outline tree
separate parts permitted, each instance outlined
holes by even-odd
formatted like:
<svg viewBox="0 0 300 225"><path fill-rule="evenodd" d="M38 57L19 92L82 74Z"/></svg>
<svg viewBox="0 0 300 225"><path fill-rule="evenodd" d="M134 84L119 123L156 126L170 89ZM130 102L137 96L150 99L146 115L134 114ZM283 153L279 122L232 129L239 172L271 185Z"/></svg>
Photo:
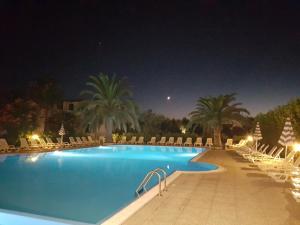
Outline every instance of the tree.
<svg viewBox="0 0 300 225"><path fill-rule="evenodd" d="M86 84L89 88L88 90L84 90L81 94L89 97L81 103L79 107L79 113L81 114L84 127L89 125L89 129L99 135L102 126L105 130L107 141L112 141L112 133L114 129L124 130L126 133L128 124L131 128L139 130L139 126L137 112L137 107L132 98L132 93L126 84L124 79L118 79L114 76L110 77L105 74L101 73L97 76L90 76L89 80Z"/></svg>
<svg viewBox="0 0 300 225"><path fill-rule="evenodd" d="M214 142L214 146L222 146L222 142L221 138L222 132L222 128L224 124L231 124L235 125L240 126L245 119L245 116L250 114L245 108L239 107L243 104L239 103L235 103L236 99L236 94L228 94L226 95L220 95L216 97L204 97L199 98L196 105L196 109L190 113L190 124L200 124L207 130L213 130Z"/></svg>
<svg viewBox="0 0 300 225"><path fill-rule="evenodd" d="M270 144L274 145L277 144L283 129L286 118L289 117L291 118L293 128L297 139L299 139L300 137L300 98L298 98L288 102L287 104L279 106L271 110L266 113L261 113L256 116L255 121L261 122L260 123L261 129L264 142Z"/></svg>
<svg viewBox="0 0 300 225"><path fill-rule="evenodd" d="M37 128L38 113L40 109L38 105L34 102L30 100L17 99L13 102L5 105L0 111L0 131L1 135L8 139L9 143L15 143L20 135L24 135L32 132Z"/></svg>
<svg viewBox="0 0 300 225"><path fill-rule="evenodd" d="M139 119L139 123L141 127L141 130L144 136L147 138L151 137L149 136L162 135L162 129L161 131L162 123L167 119L165 116L152 112L152 110L148 110L140 114Z"/></svg>
<svg viewBox="0 0 300 225"><path fill-rule="evenodd" d="M55 106L61 102L62 97L62 93L54 79L45 78L31 83L29 87L29 98L36 102L40 107L40 114L38 130L39 133L44 133L49 115L49 111Z"/></svg>
<svg viewBox="0 0 300 225"><path fill-rule="evenodd" d="M83 134L80 124L80 120L78 116L72 112L65 112L63 113L59 111L57 111L49 116L48 121L47 130L47 134L56 137L63 121L63 123L65 130L67 136L76 136L82 134Z"/></svg>

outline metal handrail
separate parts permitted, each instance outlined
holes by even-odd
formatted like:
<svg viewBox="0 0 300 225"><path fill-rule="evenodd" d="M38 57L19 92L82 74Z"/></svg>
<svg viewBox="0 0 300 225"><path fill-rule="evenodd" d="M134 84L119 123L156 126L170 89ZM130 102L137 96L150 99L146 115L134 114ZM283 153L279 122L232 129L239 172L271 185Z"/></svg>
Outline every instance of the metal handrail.
<svg viewBox="0 0 300 225"><path fill-rule="evenodd" d="M147 191L146 186L154 175L157 175L158 179L159 187L159 196L163 195L161 194L162 190L161 185L161 175L158 173L161 172L163 173L164 184L164 188L163 190L167 191L167 184L166 182L167 174L164 170L160 168L156 168L156 169L149 172L146 175L136 190L136 194L139 198L140 196L140 192L143 191Z"/></svg>
<svg viewBox="0 0 300 225"><path fill-rule="evenodd" d="M167 191L167 173L165 172L166 171L160 168L157 168L153 171L157 171L158 173L158 171L163 173L164 179L164 190Z"/></svg>

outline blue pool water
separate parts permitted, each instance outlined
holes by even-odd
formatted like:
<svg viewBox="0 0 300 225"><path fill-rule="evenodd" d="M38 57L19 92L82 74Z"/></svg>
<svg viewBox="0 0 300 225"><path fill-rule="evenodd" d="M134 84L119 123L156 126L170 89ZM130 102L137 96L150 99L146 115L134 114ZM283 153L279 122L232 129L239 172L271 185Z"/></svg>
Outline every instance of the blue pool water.
<svg viewBox="0 0 300 225"><path fill-rule="evenodd" d="M204 149L196 148L172 147L137 146L130 146L120 145L116 146L98 147L78 150L44 153L33 155L12 156L0 157L0 208L5 209L83 222L90 223L96 223L106 219L136 199L135 190L143 178L149 171L159 167L165 169L169 175L177 170L183 171L187 170L200 171L216 169L216 166L204 163L195 163L189 161Z"/></svg>

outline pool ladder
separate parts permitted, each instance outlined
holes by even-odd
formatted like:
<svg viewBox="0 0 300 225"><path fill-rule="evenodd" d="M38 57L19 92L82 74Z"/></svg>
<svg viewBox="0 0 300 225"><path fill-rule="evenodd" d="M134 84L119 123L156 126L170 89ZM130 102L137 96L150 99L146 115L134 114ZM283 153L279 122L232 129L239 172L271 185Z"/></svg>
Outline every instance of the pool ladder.
<svg viewBox="0 0 300 225"><path fill-rule="evenodd" d="M158 179L159 191L158 195L160 196L162 195L162 191L167 191L167 174L164 170L160 168L156 168L156 169L149 172L147 174L136 190L136 194L139 198L142 192L147 192L146 186L150 181L154 175L156 175ZM161 185L162 180L164 183L164 187L162 190L162 183ZM163 175L163 180L161 175L161 174Z"/></svg>

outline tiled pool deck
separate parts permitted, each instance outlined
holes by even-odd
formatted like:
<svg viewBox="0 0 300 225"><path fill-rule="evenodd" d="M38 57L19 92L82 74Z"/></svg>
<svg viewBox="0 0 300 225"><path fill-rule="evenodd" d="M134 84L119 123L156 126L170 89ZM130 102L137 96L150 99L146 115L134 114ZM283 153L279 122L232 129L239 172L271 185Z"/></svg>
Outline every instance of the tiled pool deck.
<svg viewBox="0 0 300 225"><path fill-rule="evenodd" d="M210 174L183 174L172 183L162 197L156 197L126 221L123 225L230 225L300 225L300 203L296 203L289 192L290 185L288 183L284 184L279 184L275 182L250 163L244 160L232 151L209 151L198 161L203 161L216 164L223 166L226 170L225 172Z"/></svg>

